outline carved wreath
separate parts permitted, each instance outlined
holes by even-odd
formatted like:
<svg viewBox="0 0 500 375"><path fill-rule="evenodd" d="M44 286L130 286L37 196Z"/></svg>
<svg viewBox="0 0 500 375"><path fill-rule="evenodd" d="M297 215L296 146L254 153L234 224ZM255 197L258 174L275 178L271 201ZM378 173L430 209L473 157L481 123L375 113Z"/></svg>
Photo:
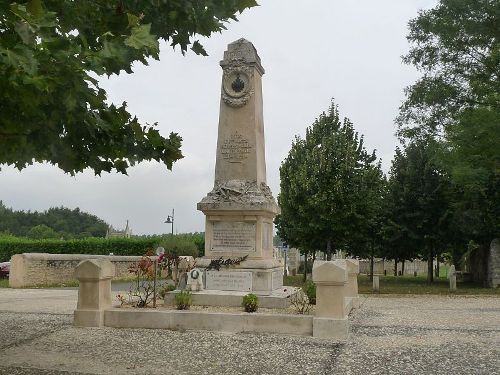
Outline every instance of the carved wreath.
<svg viewBox="0 0 500 375"><path fill-rule="evenodd" d="M253 76L253 68L244 64L244 59L232 59L228 65L224 67L222 98L227 105L234 107L243 107L254 93L251 83Z"/></svg>

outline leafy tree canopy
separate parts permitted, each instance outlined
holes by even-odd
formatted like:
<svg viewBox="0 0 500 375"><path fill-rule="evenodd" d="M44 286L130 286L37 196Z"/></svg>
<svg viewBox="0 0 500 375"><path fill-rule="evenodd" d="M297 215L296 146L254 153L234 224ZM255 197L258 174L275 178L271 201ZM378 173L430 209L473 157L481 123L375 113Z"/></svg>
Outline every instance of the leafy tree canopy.
<svg viewBox="0 0 500 375"><path fill-rule="evenodd" d="M278 199L282 212L277 218L278 235L292 246L298 247L304 250L326 250L328 257L333 248L346 249L353 244L353 239L361 240L362 236L367 236L375 214L378 200L374 199L380 192L383 176L375 154L366 151L362 139L354 129L353 124L346 118L341 120L336 106L332 104L327 113L321 114L311 127L307 129L305 138L296 137L288 156L283 162L280 168L281 188Z"/></svg>
<svg viewBox="0 0 500 375"><path fill-rule="evenodd" d="M400 135L413 141L433 137L442 149L438 158L442 167L451 178L454 189L453 208L459 230L486 247L494 237L500 235L500 149L500 2L495 0L440 0L435 8L420 12L419 16L410 22L410 32L408 36L411 48L404 61L415 66L423 73L423 77L408 89L406 100L400 109L398 120Z"/></svg>
<svg viewBox="0 0 500 375"><path fill-rule="evenodd" d="M407 98L401 109L398 120L404 135L414 136L416 130L433 134L445 130L446 125L453 123L464 110L472 108L488 108L498 111L500 107L500 2L493 0L441 0L435 8L420 12L419 16L410 22L408 40L411 46L409 54L403 58L405 62L415 66L423 73L423 77L407 89Z"/></svg>
<svg viewBox="0 0 500 375"><path fill-rule="evenodd" d="M106 222L96 216L83 212L78 208L72 210L64 207L56 208L51 208L43 212L19 211L15 211L6 207L0 200L0 232L9 233L16 236L34 238L62 238L105 237L108 226Z"/></svg>
<svg viewBox="0 0 500 375"><path fill-rule="evenodd" d="M108 104L105 90L99 87L97 76L132 72L133 62L147 63L148 58L159 59L159 40L163 39L184 53L190 48L197 54L206 55L202 45L194 38L198 35L207 36L224 29L227 22L236 19L235 14L256 5L255 0L204 0L182 1L95 0L89 1L50 0L31 0L24 3L0 2L0 164L13 165L21 170L34 162L49 162L72 174L91 167L96 174L113 170L126 173L128 167L144 160L154 160L164 163L170 170L174 161L181 158L181 138L175 132L164 138L153 125L139 123L138 119L128 112L125 102L120 105Z"/></svg>

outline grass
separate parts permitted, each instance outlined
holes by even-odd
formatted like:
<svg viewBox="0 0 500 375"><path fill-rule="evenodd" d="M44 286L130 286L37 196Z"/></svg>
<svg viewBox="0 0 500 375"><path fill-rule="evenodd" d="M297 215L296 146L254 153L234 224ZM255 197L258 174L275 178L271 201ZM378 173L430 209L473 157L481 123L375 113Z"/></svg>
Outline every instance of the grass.
<svg viewBox="0 0 500 375"><path fill-rule="evenodd" d="M430 286L426 284L426 276L380 276L380 292L372 292L372 284L367 275L358 275L358 288L360 294L398 294L409 295L413 294L418 295L495 295L500 296L500 288L485 288L473 283L458 283L456 292L449 292L449 283L447 279L443 277L435 279L434 283ZM302 274L295 276L288 276L284 278L284 285L291 286L302 286Z"/></svg>
<svg viewBox="0 0 500 375"><path fill-rule="evenodd" d="M0 288L8 288L9 284L9 280L7 278L3 279L4 278L0 279Z"/></svg>

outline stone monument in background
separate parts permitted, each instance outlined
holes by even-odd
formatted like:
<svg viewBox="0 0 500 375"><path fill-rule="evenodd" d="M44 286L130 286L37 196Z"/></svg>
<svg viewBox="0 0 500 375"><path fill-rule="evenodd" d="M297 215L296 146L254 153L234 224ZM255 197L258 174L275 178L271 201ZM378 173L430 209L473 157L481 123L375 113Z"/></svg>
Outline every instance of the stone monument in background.
<svg viewBox="0 0 500 375"><path fill-rule="evenodd" d="M267 294L282 287L283 265L278 260L273 258L273 220L279 209L266 182L265 146L264 135L262 86L261 80L264 70L256 50L252 43L244 39L239 39L229 45L220 64L223 70L220 106L214 187L198 204L197 208L206 215L205 238L205 256L196 260L198 267L205 268L215 259L239 259L246 257L240 264L206 272L206 289L240 291Z"/></svg>

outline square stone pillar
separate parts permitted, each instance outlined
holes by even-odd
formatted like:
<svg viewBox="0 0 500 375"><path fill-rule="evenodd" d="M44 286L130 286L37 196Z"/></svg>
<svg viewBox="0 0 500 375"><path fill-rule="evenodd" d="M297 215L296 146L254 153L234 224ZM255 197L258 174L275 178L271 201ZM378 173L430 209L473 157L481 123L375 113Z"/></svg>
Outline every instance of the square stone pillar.
<svg viewBox="0 0 500 375"><path fill-rule="evenodd" d="M315 316L313 319L313 337L333 339L340 341L345 341L348 337L348 324L345 300L347 291L348 273L345 261L315 261L313 265L312 275L313 281L316 285L316 303Z"/></svg>
<svg viewBox="0 0 500 375"><path fill-rule="evenodd" d="M74 312L74 325L85 327L100 327L104 325L104 310L111 307L111 280L115 273L115 267L109 260L101 259L90 259L80 262L77 266L75 272L75 276L79 281L79 285L77 309Z"/></svg>
<svg viewBox="0 0 500 375"><path fill-rule="evenodd" d="M358 292L358 284L359 264L359 260L355 259L345 259L348 275L348 279L346 296L351 298L352 308L359 308L360 304Z"/></svg>

